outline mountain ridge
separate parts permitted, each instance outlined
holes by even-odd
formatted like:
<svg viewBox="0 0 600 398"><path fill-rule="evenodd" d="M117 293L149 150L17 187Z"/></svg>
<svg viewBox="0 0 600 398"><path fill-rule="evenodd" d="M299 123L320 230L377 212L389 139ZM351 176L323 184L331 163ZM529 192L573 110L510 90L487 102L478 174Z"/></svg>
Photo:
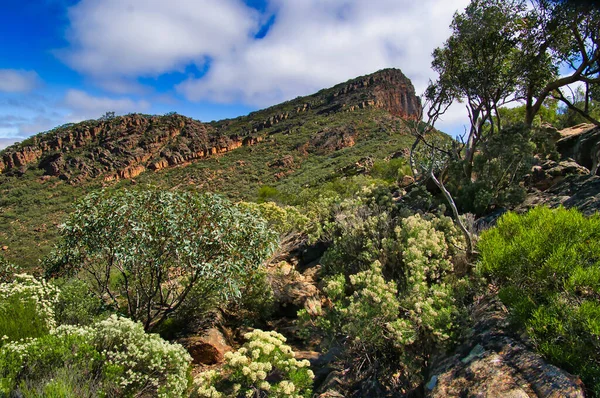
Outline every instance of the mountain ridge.
<svg viewBox="0 0 600 398"><path fill-rule="evenodd" d="M205 123L177 114L168 114L163 116L132 114L105 120L90 120L58 127L48 132L40 134L0 151L0 173L22 174L25 169L33 166L45 170L45 175L58 177L69 182L76 183L101 176L107 181L134 178L146 170L159 170L206 158L210 156L231 151L243 146L251 146L266 139L265 130L271 128L267 135L283 132L273 127L285 120L293 121L292 125L301 125L305 114L326 115L369 108L383 109L393 116L411 120L416 118L421 105L410 80L398 69L384 69L372 74L358 77L308 96L300 97L237 118Z"/></svg>

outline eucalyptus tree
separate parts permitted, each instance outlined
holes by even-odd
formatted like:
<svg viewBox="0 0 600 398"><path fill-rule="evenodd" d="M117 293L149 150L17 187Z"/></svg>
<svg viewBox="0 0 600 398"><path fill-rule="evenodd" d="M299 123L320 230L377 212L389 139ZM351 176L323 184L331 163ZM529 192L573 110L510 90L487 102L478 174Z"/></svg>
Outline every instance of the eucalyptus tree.
<svg viewBox="0 0 600 398"><path fill-rule="evenodd" d="M197 284L208 285L226 297L238 294L243 277L256 271L275 248L276 234L267 229L265 222L253 212L240 210L237 206L218 195L149 190L125 190L112 192L104 191L93 193L81 200L62 228L60 242L46 261L48 274L72 274L89 281L99 295L109 304L128 314L132 319L142 321L146 330L154 328L180 307Z"/></svg>
<svg viewBox="0 0 600 398"><path fill-rule="evenodd" d="M531 127L535 117L549 99L557 99L583 114L592 122L589 104L598 93L600 82L600 9L589 4L565 1L539 0L472 0L463 13L456 13L451 25L452 33L444 45L434 51L432 66L439 76L428 91L434 93L444 92L449 94L441 97L431 96L430 101L465 102L469 114L470 124L464 149L464 169L466 178L471 179L474 155L485 142L488 136L493 135L503 127L499 107L513 101L520 101L525 104L525 116L523 122L527 127ZM574 83L583 84L585 91L583 107L571 102L560 90Z"/></svg>
<svg viewBox="0 0 600 398"><path fill-rule="evenodd" d="M546 99L552 97L560 100L571 109L577 109L588 116L589 102L593 93L597 91L600 84L600 8L592 3L568 1L544 0L531 0L531 6L524 14L521 23L519 46L519 64L521 73L518 96L526 103L526 116L525 123L530 126ZM575 83L583 85L585 92L585 100L582 108L570 103L560 89Z"/></svg>
<svg viewBox="0 0 600 398"><path fill-rule="evenodd" d="M473 158L478 146L485 138L486 134L492 134L502 126L496 109L513 100L518 81L519 72L514 68L518 64L519 16L527 9L523 0L473 0L462 13L455 14L451 25L452 33L442 48L434 49L432 67L439 75L438 80L431 84L426 94L428 100L433 104L440 102L451 103L456 101L465 103L470 121L470 126L465 144L465 173L470 179Z"/></svg>

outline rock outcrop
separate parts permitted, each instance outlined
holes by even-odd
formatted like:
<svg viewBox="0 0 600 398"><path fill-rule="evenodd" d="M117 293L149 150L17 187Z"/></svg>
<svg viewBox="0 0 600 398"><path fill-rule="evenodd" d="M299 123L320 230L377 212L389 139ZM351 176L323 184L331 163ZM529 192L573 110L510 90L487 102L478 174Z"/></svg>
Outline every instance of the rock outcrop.
<svg viewBox="0 0 600 398"><path fill-rule="evenodd" d="M590 170L591 174L600 175L599 161L600 163L600 128L590 124L582 124L560 131L562 138L557 141L557 149L563 158L571 158L581 165Z"/></svg>
<svg viewBox="0 0 600 398"><path fill-rule="evenodd" d="M466 397L499 397L522 398L534 397L545 398L581 398L585 396L581 381L575 377L546 362L518 339L507 332L506 311L498 299L487 298L475 305L472 315L476 322L466 343L461 346L450 356L441 356L434 360L429 380L425 387L427 397L435 398Z"/></svg>

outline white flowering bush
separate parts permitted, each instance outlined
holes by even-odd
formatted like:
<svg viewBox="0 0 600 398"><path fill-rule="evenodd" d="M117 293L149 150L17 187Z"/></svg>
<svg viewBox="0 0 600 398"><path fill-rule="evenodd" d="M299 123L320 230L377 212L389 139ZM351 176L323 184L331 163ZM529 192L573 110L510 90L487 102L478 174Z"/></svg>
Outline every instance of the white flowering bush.
<svg viewBox="0 0 600 398"><path fill-rule="evenodd" d="M0 395L33 390L38 391L43 397L47 389L54 388L58 377L62 383L61 388L66 388L70 391L97 391L99 396L131 397L135 396L182 397L187 396L191 381L190 370L191 357L182 346L164 341L157 335L145 333L142 325L131 320L114 315L89 327L66 325L59 326L46 335L38 338L10 342L0 348L0 363L5 364L0 369ZM73 370L78 377L71 380L64 380L65 370ZM67 381L74 385L65 387Z"/></svg>
<svg viewBox="0 0 600 398"><path fill-rule="evenodd" d="M195 381L197 386L196 395L202 398L270 396L274 397L291 398L312 397L311 387L314 374L309 368L310 363L306 360L299 361L294 358L294 353L290 347L285 344L286 338L275 331L267 332L258 329L244 335L248 342L236 352L225 354L226 363L220 371L211 370L198 375Z"/></svg>
<svg viewBox="0 0 600 398"><path fill-rule="evenodd" d="M17 340L23 338L40 336L46 334L56 326L53 308L58 299L59 292L57 288L43 280L26 274L17 274L12 282L0 283L0 345L4 342Z"/></svg>
<svg viewBox="0 0 600 398"><path fill-rule="evenodd" d="M325 278L324 290L331 303L319 314L309 314L305 309L298 312L301 335L308 336L318 330L333 338L341 338L349 351L348 359L361 368L367 356L370 360L370 372L379 379L389 376L401 380L402 388L413 388L421 382L422 369L434 347L449 340L456 328L456 318L459 313L455 301L455 288L464 281L454 275L453 256L463 244L462 237L448 217L429 219L416 215L397 221L391 219L387 213L372 214L365 217L359 214L345 214L337 221L342 224L345 235L334 238L332 251L323 260L339 262L343 258L353 262L345 269L339 265L329 269L339 269L343 271ZM363 269L366 260L373 260L368 269Z"/></svg>
<svg viewBox="0 0 600 398"><path fill-rule="evenodd" d="M408 309L407 316L416 328L429 335L435 342L440 342L449 338L449 334L453 326L452 319L456 309L454 302L452 287L444 280L454 272L449 246L460 246L461 236L448 218L436 218L431 221L424 219L419 214L403 219L402 226L395 228L398 239L402 244L402 255L406 270L406 285L401 297L401 305Z"/></svg>

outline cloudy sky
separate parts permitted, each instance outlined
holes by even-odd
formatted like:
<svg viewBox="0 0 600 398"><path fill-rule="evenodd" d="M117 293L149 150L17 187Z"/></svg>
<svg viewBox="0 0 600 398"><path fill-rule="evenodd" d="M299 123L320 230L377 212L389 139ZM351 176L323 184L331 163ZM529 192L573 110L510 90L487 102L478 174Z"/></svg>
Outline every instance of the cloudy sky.
<svg viewBox="0 0 600 398"><path fill-rule="evenodd" d="M100 117L108 110L121 114L133 112L160 114L173 111L205 121L237 116L388 67L400 68L414 82L418 95L425 89L428 79L436 78L429 67L433 48L442 45L449 34L449 25L454 13L468 5L466 0L121 0L3 0L0 22L0 148L31 135L65 123ZM461 107L456 107L439 126L449 132L460 132L466 119Z"/></svg>

